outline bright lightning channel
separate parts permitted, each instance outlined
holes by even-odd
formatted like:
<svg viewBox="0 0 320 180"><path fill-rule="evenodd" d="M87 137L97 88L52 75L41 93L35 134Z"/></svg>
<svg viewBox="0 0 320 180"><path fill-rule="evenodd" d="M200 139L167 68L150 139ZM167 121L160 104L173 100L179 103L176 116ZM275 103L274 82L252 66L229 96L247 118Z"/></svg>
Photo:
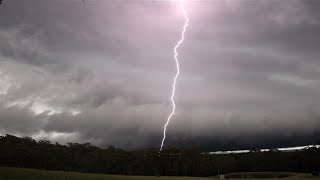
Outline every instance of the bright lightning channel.
<svg viewBox="0 0 320 180"><path fill-rule="evenodd" d="M184 35L189 22L186 11L184 5L184 0L180 0L180 6L183 12L184 17L186 21L185 22L181 35L181 38L177 43L174 48L174 60L175 58L177 72L174 78L173 82L172 91L171 100L173 107L171 112L167 119L165 126L164 124L163 134L163 138L161 144L161 148L160 146L159 152L161 152L166 138L166 133L167 127L170 122L171 119L174 114L176 106L174 99L175 94L176 84L180 71L179 63L178 58L178 54L177 49L179 48L180 44L182 44L184 40Z"/></svg>

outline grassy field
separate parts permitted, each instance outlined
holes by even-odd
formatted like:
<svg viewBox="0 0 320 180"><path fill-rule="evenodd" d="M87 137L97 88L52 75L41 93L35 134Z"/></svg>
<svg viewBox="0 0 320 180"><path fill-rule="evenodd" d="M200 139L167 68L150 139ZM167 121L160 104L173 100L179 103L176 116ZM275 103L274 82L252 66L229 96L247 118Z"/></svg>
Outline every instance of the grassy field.
<svg viewBox="0 0 320 180"><path fill-rule="evenodd" d="M165 177L143 176L121 176L111 175L95 174L91 174L71 172L51 171L31 169L16 168L0 167L0 180L40 180L44 179L45 180L208 180L217 179L217 177L208 178L186 177ZM293 176L285 178L280 178L286 180L290 179L295 180L301 180L320 179L320 177L316 178L309 175L301 174L296 174ZM257 178L249 178L253 180ZM267 178L262 180L268 180Z"/></svg>
<svg viewBox="0 0 320 180"><path fill-rule="evenodd" d="M250 179L254 178L258 179L275 178L283 178L304 177L308 177L308 175L306 174L297 173L287 172L239 172L235 173L230 173L223 176L227 179Z"/></svg>
<svg viewBox="0 0 320 180"><path fill-rule="evenodd" d="M16 168L0 167L0 180L208 180L208 178L181 177L165 177L143 176L123 176L111 175L95 174L79 173L73 172L51 171L31 169Z"/></svg>

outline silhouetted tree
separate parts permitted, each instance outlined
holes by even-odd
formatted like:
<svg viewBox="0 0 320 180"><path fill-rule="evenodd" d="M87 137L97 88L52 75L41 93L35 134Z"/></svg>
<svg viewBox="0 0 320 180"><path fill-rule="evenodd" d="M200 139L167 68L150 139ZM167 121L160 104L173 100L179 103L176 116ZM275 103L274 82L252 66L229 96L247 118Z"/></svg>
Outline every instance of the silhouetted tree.
<svg viewBox="0 0 320 180"><path fill-rule="evenodd" d="M36 141L29 137L18 137L7 134L4 136L0 136L0 166L5 166L35 168L53 170L73 171L99 173L130 175L181 176L210 176L234 172L263 171L277 171L306 172L317 172L320 168L320 149L315 147L295 152L283 152L276 150L271 150L267 152L253 151L249 153L214 155L216 154L202 153L196 146L189 149L180 149L173 147L165 149L159 154L158 149L147 149L136 151L127 151L111 146L105 149L94 146L89 143L69 143L65 145L44 140Z"/></svg>

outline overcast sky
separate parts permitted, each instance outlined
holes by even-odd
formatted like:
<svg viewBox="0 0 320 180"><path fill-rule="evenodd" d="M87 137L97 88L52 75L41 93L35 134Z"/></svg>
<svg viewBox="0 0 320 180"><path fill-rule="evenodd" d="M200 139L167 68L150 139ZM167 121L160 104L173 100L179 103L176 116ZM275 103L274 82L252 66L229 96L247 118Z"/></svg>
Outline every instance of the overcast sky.
<svg viewBox="0 0 320 180"><path fill-rule="evenodd" d="M173 56L173 47L179 39L184 20L178 1L122 0L87 0L85 5L79 0L5 0L0 7L0 134L10 134L62 142L89 142L101 146L112 145L128 149L160 146L163 126L171 109L170 102L172 79L176 72ZM320 1L312 0L184 0L190 22L186 34L186 38L179 51L181 73L178 81L176 95L176 112L168 128L166 146L188 146L197 145L205 149L228 149L264 147L281 147L314 143L320 143Z"/></svg>

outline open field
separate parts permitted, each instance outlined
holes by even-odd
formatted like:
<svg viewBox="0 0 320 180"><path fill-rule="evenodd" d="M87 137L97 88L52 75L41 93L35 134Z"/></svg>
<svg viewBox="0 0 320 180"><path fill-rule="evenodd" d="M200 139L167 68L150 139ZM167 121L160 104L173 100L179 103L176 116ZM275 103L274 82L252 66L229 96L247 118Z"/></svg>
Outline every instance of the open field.
<svg viewBox="0 0 320 180"><path fill-rule="evenodd" d="M81 173L73 172L51 171L31 169L18 168L0 167L0 180L35 180L39 179L52 180L202 180L219 179L216 177L207 178L193 177L166 177L144 176L119 176L115 175L93 174ZM281 178L286 180L290 179L295 180L301 180L320 179L320 177L313 177L309 175L303 174L297 174L291 173L291 177ZM239 173L233 173L226 176L232 176L239 177ZM250 178L252 180L259 178ZM267 180L269 179L263 178L263 180ZM252 173L250 177L254 176ZM263 172L258 174L264 174ZM275 179L280 179L278 178L272 178ZM276 174L278 173L273 173Z"/></svg>
<svg viewBox="0 0 320 180"><path fill-rule="evenodd" d="M309 175L300 173L284 172L239 172L235 173L232 173L226 174L223 176L227 179L252 179L254 178L259 179L276 178L290 178L305 177L309 177L307 176Z"/></svg>
<svg viewBox="0 0 320 180"><path fill-rule="evenodd" d="M236 172L238 173L233 173L225 174L224 177L225 179L238 180L250 179L251 180L277 180L281 179L286 180L320 180L320 177L315 177L310 174L299 173L285 172ZM215 177L212 177L210 178L219 179L216 175Z"/></svg>
<svg viewBox="0 0 320 180"><path fill-rule="evenodd" d="M17 168L0 167L0 180L35 180L39 179L40 180L154 180L190 180L208 180L208 178L185 177L164 177L144 176L119 176L115 175L93 174L81 173L73 172L51 171L31 169Z"/></svg>

